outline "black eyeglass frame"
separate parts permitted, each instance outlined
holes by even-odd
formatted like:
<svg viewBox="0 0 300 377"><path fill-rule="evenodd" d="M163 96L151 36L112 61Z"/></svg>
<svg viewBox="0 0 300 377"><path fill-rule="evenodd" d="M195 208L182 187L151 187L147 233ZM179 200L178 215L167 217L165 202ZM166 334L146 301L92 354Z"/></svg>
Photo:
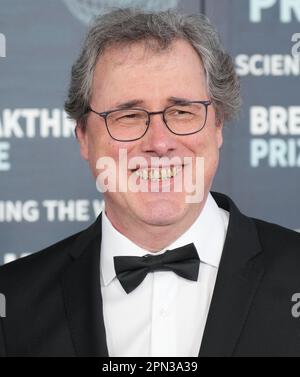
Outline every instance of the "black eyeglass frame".
<svg viewBox="0 0 300 377"><path fill-rule="evenodd" d="M212 105L212 100L207 100L205 101L189 101L183 102L173 105L168 106L164 110L155 112L150 112L144 109L138 108L133 108L115 109L102 112L98 112L94 110L89 106L86 112L92 112L103 118L105 121L106 128L111 138L117 141L122 142L129 142L136 141L144 137L148 130L150 125L152 115L161 114L163 115L163 120L166 126L170 132L178 136L187 136L195 134L201 131L205 126L207 121L208 111L208 106ZM126 140L121 140L113 137L109 129L107 122L107 118L109 114L119 111L123 110L135 110L142 111L146 113L148 117L146 124L147 127L145 131L142 136L134 139ZM165 113L171 108L177 105L179 106L182 105L192 104L197 103L201 104L205 106L205 111L206 111L204 124L199 130L189 133L183 134L179 134L173 131L168 125L165 118Z"/></svg>

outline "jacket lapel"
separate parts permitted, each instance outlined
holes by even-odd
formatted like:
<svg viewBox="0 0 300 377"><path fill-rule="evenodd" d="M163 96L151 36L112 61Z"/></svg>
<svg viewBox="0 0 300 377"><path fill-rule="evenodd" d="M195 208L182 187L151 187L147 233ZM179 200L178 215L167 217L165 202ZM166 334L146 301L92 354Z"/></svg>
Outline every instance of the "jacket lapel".
<svg viewBox="0 0 300 377"><path fill-rule="evenodd" d="M79 235L71 249L70 257L72 261L63 275L61 280L66 311L75 351L78 356L97 356L108 357L108 353L103 315L101 290L100 285L100 271L99 267L100 259L101 229L101 214L93 225Z"/></svg>
<svg viewBox="0 0 300 377"><path fill-rule="evenodd" d="M228 229L213 296L200 351L198 356L205 357L228 357L234 355L234 351L251 306L253 299L261 281L264 272L263 265L263 255L255 224L253 220L241 214L235 205L229 198L224 195L212 193L218 205L230 212L230 217Z"/></svg>

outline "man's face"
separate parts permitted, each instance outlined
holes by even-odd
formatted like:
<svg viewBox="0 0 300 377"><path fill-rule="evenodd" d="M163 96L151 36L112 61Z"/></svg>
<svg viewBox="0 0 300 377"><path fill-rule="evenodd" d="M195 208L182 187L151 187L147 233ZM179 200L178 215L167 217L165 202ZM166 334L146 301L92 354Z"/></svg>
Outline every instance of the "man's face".
<svg viewBox="0 0 300 377"><path fill-rule="evenodd" d="M168 158L179 157L183 163L185 157L189 157L195 162L196 157L204 157L204 198L201 203L186 203L186 192L171 192L150 192L108 192L104 193L106 212L113 224L121 231L133 224L152 226L180 225L183 229L200 213L212 184L218 163L219 155L219 149L222 143L222 124L217 121L214 107L209 105L206 126L198 133L187 136L175 135L168 130L160 114L152 116L149 129L142 139L130 142L122 142L112 139L106 129L104 119L91 112L88 117L86 131L78 130L78 138L80 143L82 156L87 160L95 178L99 174L96 165L98 159L105 156L113 158L119 167L119 149L126 149L128 161L134 157L145 157L151 169L151 157ZM98 112L102 112L114 109L120 104L133 100L142 101L137 107L145 109L151 112L159 111L172 104L167 100L171 97L183 98L187 100L209 100L206 85L206 80L201 60L191 45L182 40L176 40L169 50L157 53L146 50L143 43L138 43L124 48L110 48L101 56L96 65L93 80L92 95L90 105L92 109ZM196 164L192 163L193 177L195 177ZM129 168L126 173L129 178L133 173Z"/></svg>

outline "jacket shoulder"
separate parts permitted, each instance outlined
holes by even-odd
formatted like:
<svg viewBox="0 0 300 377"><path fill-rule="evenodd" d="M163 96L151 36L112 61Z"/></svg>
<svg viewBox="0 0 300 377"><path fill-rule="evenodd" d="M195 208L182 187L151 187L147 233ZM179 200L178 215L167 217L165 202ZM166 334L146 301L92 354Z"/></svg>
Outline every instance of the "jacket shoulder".
<svg viewBox="0 0 300 377"><path fill-rule="evenodd" d="M285 246L289 245L291 247L298 247L299 252L300 242L300 233L276 224L261 220L254 218L253 220L255 221L261 241L267 242L272 245L275 244Z"/></svg>
<svg viewBox="0 0 300 377"><path fill-rule="evenodd" d="M298 274L300 263L300 233L286 228L276 224L271 223L257 219L252 219L255 221L259 239L263 249L266 259L269 263L277 261L281 265L282 269L285 266L289 266L293 269L295 268Z"/></svg>
<svg viewBox="0 0 300 377"><path fill-rule="evenodd" d="M51 245L44 249L4 265L0 267L0 291L6 288L13 289L13 287L20 287L20 284L41 278L42 280L46 278L46 276L56 275L69 261L69 252L73 244L83 231L81 231L66 238L56 243Z"/></svg>

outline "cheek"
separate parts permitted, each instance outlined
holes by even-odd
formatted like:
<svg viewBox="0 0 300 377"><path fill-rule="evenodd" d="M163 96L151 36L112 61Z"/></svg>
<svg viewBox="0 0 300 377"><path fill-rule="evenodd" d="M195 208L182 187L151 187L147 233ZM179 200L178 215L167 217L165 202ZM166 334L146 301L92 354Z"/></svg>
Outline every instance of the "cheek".
<svg viewBox="0 0 300 377"><path fill-rule="evenodd" d="M123 168L126 164L127 169L127 163L129 159L130 151L130 146L126 143L117 142L110 138L104 137L91 137L89 147L89 164L92 171L95 177L99 174L99 170L96 168L97 162L100 158L104 161L106 157L109 165L113 164L117 174L116 177L118 181L118 171L119 167Z"/></svg>
<svg viewBox="0 0 300 377"><path fill-rule="evenodd" d="M195 155L204 157L208 157L215 154L214 152L218 150L218 141L217 134L214 132L203 132L202 134L200 133L196 135L191 136L191 138L190 143L186 144L187 147L194 152Z"/></svg>
<svg viewBox="0 0 300 377"><path fill-rule="evenodd" d="M105 134L97 132L91 132L89 136L89 156L94 159L97 158L104 156L109 156L113 154L114 147L111 142L106 136Z"/></svg>
<svg viewBox="0 0 300 377"><path fill-rule="evenodd" d="M219 150L220 134L215 127L216 126L211 126L206 132L200 133L193 139L193 143L190 145L190 149L192 149L196 157L200 157L204 159L204 172L206 185L210 184L218 166L219 160Z"/></svg>
<svg viewBox="0 0 300 377"><path fill-rule="evenodd" d="M95 178L99 173L99 172L96 167L98 159L107 156L109 156L108 152L107 143L103 143L103 138L99 135L96 133L92 132L89 134L88 143L88 158L89 166Z"/></svg>

